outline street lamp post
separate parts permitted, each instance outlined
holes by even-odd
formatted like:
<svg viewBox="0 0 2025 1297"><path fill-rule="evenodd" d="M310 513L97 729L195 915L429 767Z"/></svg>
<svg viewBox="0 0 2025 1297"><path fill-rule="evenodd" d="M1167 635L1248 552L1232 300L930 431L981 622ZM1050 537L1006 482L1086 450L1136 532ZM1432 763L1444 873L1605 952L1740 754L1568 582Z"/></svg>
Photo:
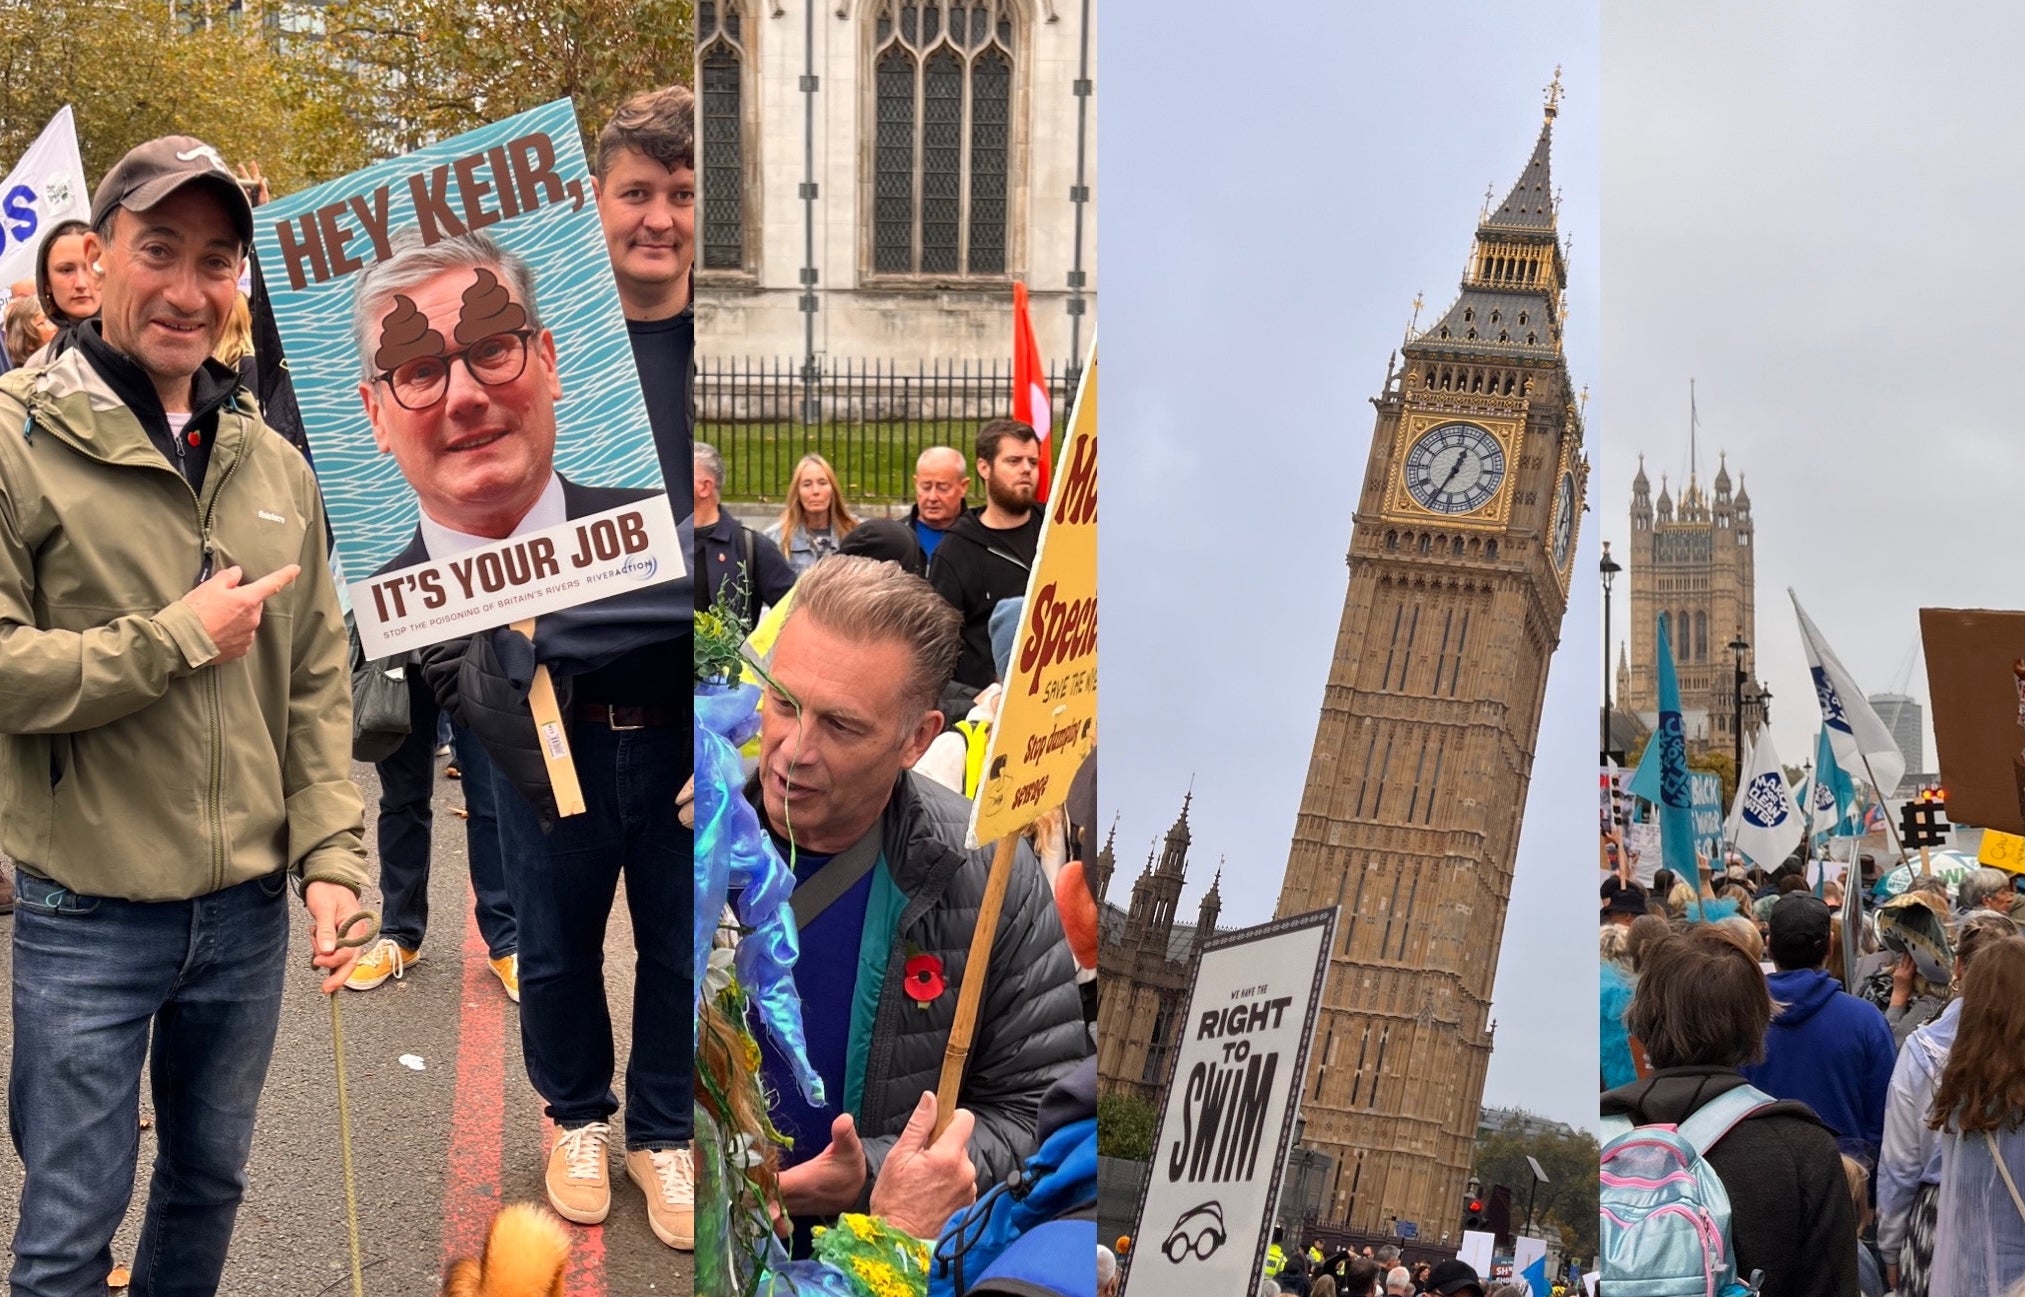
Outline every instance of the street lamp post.
<svg viewBox="0 0 2025 1297"><path fill-rule="evenodd" d="M1608 762L1610 747L1610 718L1612 710L1611 679L1611 593L1614 576L1623 569L1610 557L1609 542L1605 541L1602 546L1602 555L1599 566L1602 584L1604 615L1603 674L1605 689L1604 705L1601 726L1601 750L1603 762Z"/></svg>
<svg viewBox="0 0 2025 1297"><path fill-rule="evenodd" d="M1743 713L1743 687L1747 679L1743 655L1751 647L1743 640L1740 633L1728 646L1732 650L1734 659L1733 755L1736 786L1741 786L1743 753L1742 749L1744 720Z"/></svg>

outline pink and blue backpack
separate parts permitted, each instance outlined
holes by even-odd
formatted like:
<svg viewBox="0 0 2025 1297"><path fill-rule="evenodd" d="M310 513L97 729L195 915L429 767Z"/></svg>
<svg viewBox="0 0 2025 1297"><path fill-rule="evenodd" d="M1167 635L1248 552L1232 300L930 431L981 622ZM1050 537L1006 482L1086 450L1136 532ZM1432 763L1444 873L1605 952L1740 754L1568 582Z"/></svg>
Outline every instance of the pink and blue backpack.
<svg viewBox="0 0 2025 1297"><path fill-rule="evenodd" d="M1605 1143L1600 1156L1601 1278L1609 1297L1744 1297L1758 1292L1762 1274L1739 1277L1731 1244L1731 1207L1728 1193L1706 1154L1740 1122L1777 1101L1747 1084L1731 1089L1700 1108L1677 1126L1661 1124L1634 1127L1625 1117L1604 1118Z"/></svg>

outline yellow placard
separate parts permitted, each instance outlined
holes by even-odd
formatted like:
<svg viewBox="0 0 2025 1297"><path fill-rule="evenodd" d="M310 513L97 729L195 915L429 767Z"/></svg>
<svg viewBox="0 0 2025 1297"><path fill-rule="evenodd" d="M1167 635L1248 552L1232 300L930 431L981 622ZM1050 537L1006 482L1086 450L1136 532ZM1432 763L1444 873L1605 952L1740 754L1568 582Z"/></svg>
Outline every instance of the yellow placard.
<svg viewBox="0 0 2025 1297"><path fill-rule="evenodd" d="M1994 867L2013 874L2025 873L2025 838L2002 831L1986 829L1983 834L1977 857L1979 864Z"/></svg>
<svg viewBox="0 0 2025 1297"><path fill-rule="evenodd" d="M1072 778L1095 744L1097 661L1097 351L1093 340L1070 417L1068 441L1060 452L1000 709L994 723L968 836L972 848L1014 833L1067 800Z"/></svg>

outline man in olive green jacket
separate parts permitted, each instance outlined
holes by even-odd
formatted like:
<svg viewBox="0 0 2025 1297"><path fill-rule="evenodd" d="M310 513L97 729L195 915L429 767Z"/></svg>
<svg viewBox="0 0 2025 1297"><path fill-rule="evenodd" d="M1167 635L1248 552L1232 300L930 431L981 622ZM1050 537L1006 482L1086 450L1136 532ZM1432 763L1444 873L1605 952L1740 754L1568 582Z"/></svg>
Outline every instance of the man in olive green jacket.
<svg viewBox="0 0 2025 1297"><path fill-rule="evenodd" d="M14 1297L64 1297L105 1290L112 1238L132 1193L142 1068L149 1064L159 1145L130 1293L215 1293L244 1185L255 1110L278 1026L288 940L288 879L302 891L326 993L341 986L355 954L334 940L366 879L361 798L349 778L350 700L345 633L328 564L320 497L302 456L264 425L235 371L208 358L232 307L253 223L248 200L212 149L184 136L141 144L109 172L96 193L86 255L105 266L104 310L59 360L0 378L0 845L19 867L13 936L10 1125L25 1171L10 1279Z"/></svg>

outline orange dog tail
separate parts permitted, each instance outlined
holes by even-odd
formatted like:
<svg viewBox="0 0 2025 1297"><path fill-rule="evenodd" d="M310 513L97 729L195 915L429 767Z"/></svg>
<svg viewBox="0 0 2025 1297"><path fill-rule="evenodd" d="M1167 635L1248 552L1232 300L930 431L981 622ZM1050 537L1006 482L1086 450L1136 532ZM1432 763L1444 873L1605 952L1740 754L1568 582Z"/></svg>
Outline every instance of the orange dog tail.
<svg viewBox="0 0 2025 1297"><path fill-rule="evenodd" d="M568 1231L553 1214L537 1206L517 1203L502 1210L492 1223L481 1260L455 1260L446 1273L440 1297L563 1297L566 1267L571 1244Z"/></svg>

